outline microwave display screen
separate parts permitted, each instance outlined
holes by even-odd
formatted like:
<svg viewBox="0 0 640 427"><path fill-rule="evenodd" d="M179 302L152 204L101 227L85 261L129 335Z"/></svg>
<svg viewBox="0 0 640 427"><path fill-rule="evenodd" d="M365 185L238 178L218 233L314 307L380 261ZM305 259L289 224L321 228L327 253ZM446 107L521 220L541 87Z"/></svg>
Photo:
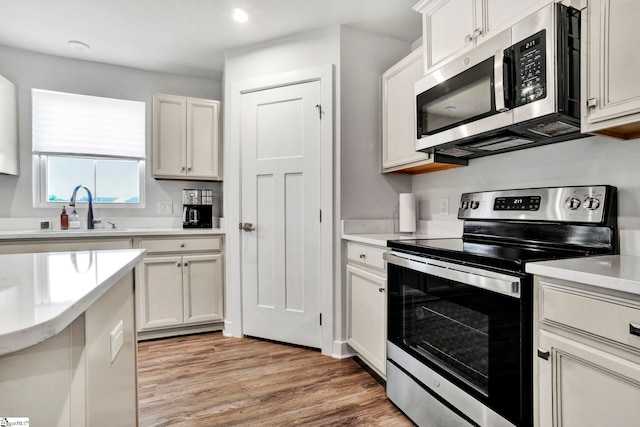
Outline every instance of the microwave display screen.
<svg viewBox="0 0 640 427"><path fill-rule="evenodd" d="M540 37L538 37L533 40L527 41L529 42L523 43L520 47L520 51L521 53L528 49L532 48L532 47L540 45Z"/></svg>
<svg viewBox="0 0 640 427"><path fill-rule="evenodd" d="M523 196L519 197L499 197L494 200L494 204L493 211L512 210L518 210L535 211L539 210L540 206L541 196Z"/></svg>

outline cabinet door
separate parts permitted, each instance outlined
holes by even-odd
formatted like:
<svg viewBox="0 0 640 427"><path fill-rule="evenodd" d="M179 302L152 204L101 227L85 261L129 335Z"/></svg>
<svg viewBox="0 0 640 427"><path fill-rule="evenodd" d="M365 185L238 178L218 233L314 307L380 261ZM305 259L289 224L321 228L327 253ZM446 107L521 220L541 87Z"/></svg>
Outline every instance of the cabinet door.
<svg viewBox="0 0 640 427"><path fill-rule="evenodd" d="M137 291L139 318L139 330L154 329L171 326L177 326L183 324L183 313L182 258L178 256L164 256L162 257L151 257L145 258L139 267L139 285Z"/></svg>
<svg viewBox="0 0 640 427"><path fill-rule="evenodd" d="M154 176L161 177L184 177L186 173L186 111L187 107L186 98L169 95L154 95L153 100L152 156L152 171Z"/></svg>
<svg viewBox="0 0 640 427"><path fill-rule="evenodd" d="M373 274L361 269L347 265L347 282L349 297L348 343L355 351L381 373L385 376L386 368L386 278Z"/></svg>
<svg viewBox="0 0 640 427"><path fill-rule="evenodd" d="M484 0L484 23L482 33L478 35L478 44L491 37L497 33L506 29L515 23L553 1L551 0Z"/></svg>
<svg viewBox="0 0 640 427"><path fill-rule="evenodd" d="M423 15L423 40L426 49L425 70L433 67L448 58L472 48L475 44L474 37L481 32L482 0L442 0L433 4Z"/></svg>
<svg viewBox="0 0 640 427"><path fill-rule="evenodd" d="M4 77L0 76L0 173L12 175L19 175L19 146L17 130L17 102L16 89L15 85Z"/></svg>
<svg viewBox="0 0 640 427"><path fill-rule="evenodd" d="M183 277L184 291L184 324L223 320L223 257L221 253L215 255L196 255L183 257L184 269Z"/></svg>
<svg viewBox="0 0 640 427"><path fill-rule="evenodd" d="M216 101L196 99L187 99L187 175L191 178L221 179L219 163L220 155L220 102Z"/></svg>
<svg viewBox="0 0 640 427"><path fill-rule="evenodd" d="M540 331L539 348L549 352L549 359L536 358L539 368L539 406L541 427L553 426L572 427L628 426L637 425L640 415L640 365L575 341L544 331Z"/></svg>
<svg viewBox="0 0 640 427"><path fill-rule="evenodd" d="M416 119L414 85L423 75L422 49L417 49L382 75L383 88L383 109L382 166L384 171L395 169L400 166L429 159L429 154L415 151Z"/></svg>
<svg viewBox="0 0 640 427"><path fill-rule="evenodd" d="M639 121L640 105L640 86L637 82L637 77L640 73L640 58L629 45L637 38L637 27L640 20L640 10L637 0L590 0L588 8L587 41L587 72L582 77L587 87L586 105L592 105L587 110L587 116L583 123L583 131L592 131ZM637 117L628 117L634 113Z"/></svg>

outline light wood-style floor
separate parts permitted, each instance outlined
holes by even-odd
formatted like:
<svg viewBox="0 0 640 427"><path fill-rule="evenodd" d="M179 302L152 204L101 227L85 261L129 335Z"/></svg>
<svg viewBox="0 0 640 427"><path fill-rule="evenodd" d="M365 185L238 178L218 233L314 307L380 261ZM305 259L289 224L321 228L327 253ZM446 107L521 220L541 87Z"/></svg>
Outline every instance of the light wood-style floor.
<svg viewBox="0 0 640 427"><path fill-rule="evenodd" d="M322 426L413 426L386 398L384 388L353 359L338 360L307 349L248 338L228 338L218 332L159 340L139 343L138 364L139 378L139 414L140 426L281 426L301 425Z"/></svg>

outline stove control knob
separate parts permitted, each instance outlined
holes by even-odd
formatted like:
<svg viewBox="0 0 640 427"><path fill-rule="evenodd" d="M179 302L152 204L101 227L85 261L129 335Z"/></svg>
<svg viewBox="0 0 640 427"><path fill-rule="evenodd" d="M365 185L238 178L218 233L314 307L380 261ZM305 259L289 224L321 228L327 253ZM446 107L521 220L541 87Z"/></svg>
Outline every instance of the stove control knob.
<svg viewBox="0 0 640 427"><path fill-rule="evenodd" d="M471 209L477 209L479 207L479 203L477 200L475 201L470 202L470 205Z"/></svg>
<svg viewBox="0 0 640 427"><path fill-rule="evenodd" d="M565 204L566 207L571 210L575 210L579 208L581 204L580 200L574 197L570 197L566 199Z"/></svg>
<svg viewBox="0 0 640 427"><path fill-rule="evenodd" d="M467 209L469 206L469 202L467 201L463 201L462 204L462 209Z"/></svg>
<svg viewBox="0 0 640 427"><path fill-rule="evenodd" d="M587 197L583 202L583 206L585 209L592 210L596 210L600 205L600 200L594 197Z"/></svg>

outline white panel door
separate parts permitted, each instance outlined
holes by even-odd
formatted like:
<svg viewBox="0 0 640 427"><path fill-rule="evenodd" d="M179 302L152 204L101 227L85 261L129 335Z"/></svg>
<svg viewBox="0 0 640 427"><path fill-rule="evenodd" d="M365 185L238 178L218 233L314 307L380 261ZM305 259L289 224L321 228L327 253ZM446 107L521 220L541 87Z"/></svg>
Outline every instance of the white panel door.
<svg viewBox="0 0 640 427"><path fill-rule="evenodd" d="M320 310L321 306L320 257L320 116L320 81L304 83L268 89L242 95L242 219L254 229L243 231L242 250L243 334L319 348L321 343Z"/></svg>

